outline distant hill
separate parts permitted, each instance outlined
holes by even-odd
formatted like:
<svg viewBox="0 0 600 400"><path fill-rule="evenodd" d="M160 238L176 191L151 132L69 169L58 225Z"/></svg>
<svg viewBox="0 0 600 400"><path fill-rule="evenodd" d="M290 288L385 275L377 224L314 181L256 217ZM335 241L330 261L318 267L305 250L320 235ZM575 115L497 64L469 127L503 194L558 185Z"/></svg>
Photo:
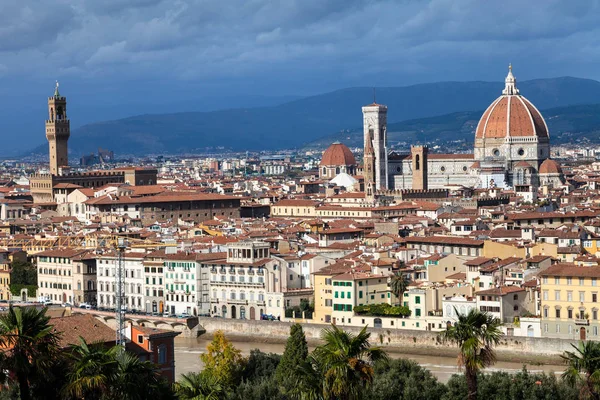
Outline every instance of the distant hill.
<svg viewBox="0 0 600 400"><path fill-rule="evenodd" d="M471 146L474 138L475 129L484 110L479 111L459 112L433 117L410 120L388 124L388 141L391 146L406 143L416 143L442 144L457 140L463 140ZM573 143L581 142L600 143L600 104L588 104L553 108L540 110L545 119L549 129L552 144ZM336 141L340 141L350 147L363 147L363 134L362 127L356 127L350 130L333 134L307 144L305 148L323 148Z"/></svg>
<svg viewBox="0 0 600 400"><path fill-rule="evenodd" d="M69 142L72 157L93 151L99 147L108 148L119 154L176 153L192 153L220 146L234 150L250 150L295 148L340 131L356 128L362 125L361 106L372 102L373 88L350 88L300 99L272 107L230 109L210 112L196 112L144 115L85 125L73 131ZM499 95L504 86L503 82L442 82L401 87L376 88L377 102L388 105L388 123L424 118L455 113L463 113L467 110L483 110ZM600 82L579 78L564 77L519 82L518 86L522 93L540 109L581 104L600 103ZM35 152L45 153L48 145L41 143ZM457 133L449 125L446 129L450 138ZM474 118L471 113L466 113L461 117L456 117L458 122L463 118ZM450 122L442 118L444 125Z"/></svg>

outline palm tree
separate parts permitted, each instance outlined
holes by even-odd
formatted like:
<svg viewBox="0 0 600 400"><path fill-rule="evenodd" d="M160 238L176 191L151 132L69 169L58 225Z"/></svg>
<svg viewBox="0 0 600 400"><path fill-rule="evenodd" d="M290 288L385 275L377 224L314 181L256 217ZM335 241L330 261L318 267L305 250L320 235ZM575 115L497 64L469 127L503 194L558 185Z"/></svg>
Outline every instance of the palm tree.
<svg viewBox="0 0 600 400"><path fill-rule="evenodd" d="M581 383L583 392L594 399L600 400L600 343L593 341L581 341L578 346L571 344L575 351L573 352L565 351L561 357L567 366L562 376L563 379L573 386Z"/></svg>
<svg viewBox="0 0 600 400"><path fill-rule="evenodd" d="M100 343L88 345L84 339L80 337L80 344L71 347L70 357L72 361L70 371L67 375L68 382L63 389L66 396L82 399L99 399L107 391L117 372L117 363L115 359L116 347L110 348Z"/></svg>
<svg viewBox="0 0 600 400"><path fill-rule="evenodd" d="M202 373L193 373L183 374L180 380L175 385L175 391L180 400L218 400L222 398L224 394L224 390L217 378L210 374Z"/></svg>
<svg viewBox="0 0 600 400"><path fill-rule="evenodd" d="M402 303L402 297L404 293L407 289L409 284L410 284L410 280L404 275L400 272L396 272L392 277L390 283L390 287L392 292L397 298L400 306Z"/></svg>
<svg viewBox="0 0 600 400"><path fill-rule="evenodd" d="M2 367L16 377L19 386L21 399L26 400L31 399L30 384L32 379L42 374L51 364L58 351L58 335L53 331L53 327L49 323L49 318L46 314L46 308L38 311L35 307L15 307L10 306L8 312L0 316L0 347L7 350L2 360Z"/></svg>
<svg viewBox="0 0 600 400"><path fill-rule="evenodd" d="M330 329L324 329L321 336L325 343L314 350L313 357L324 377L323 384L323 397L326 399L351 400L360 398L362 389L372 384L374 373L373 363L388 360L387 354L380 347L371 347L369 340L370 334L365 326L357 335L341 330L333 324Z"/></svg>
<svg viewBox="0 0 600 400"><path fill-rule="evenodd" d="M476 309L471 309L469 313L465 314L461 314L455 309L458 319L456 323L440 333L441 338L445 342L452 342L458 345L459 349L459 353L458 360L459 366L464 367L468 390L467 400L476 400L477 396L477 373L481 370L495 363L496 357L493 347L499 343L502 333L500 328L502 324L500 320L485 312L481 312Z"/></svg>
<svg viewBox="0 0 600 400"><path fill-rule="evenodd" d="M320 365L313 355L309 355L306 360L302 362L293 369L292 380L293 384L291 388L286 394L290 399L297 400L323 400L323 373Z"/></svg>
<svg viewBox="0 0 600 400"><path fill-rule="evenodd" d="M154 364L149 361L141 361L137 355L128 352L119 346L114 347L115 360L117 364L117 370L110 384L108 397L112 399L134 400L175 398L166 382L160 375Z"/></svg>

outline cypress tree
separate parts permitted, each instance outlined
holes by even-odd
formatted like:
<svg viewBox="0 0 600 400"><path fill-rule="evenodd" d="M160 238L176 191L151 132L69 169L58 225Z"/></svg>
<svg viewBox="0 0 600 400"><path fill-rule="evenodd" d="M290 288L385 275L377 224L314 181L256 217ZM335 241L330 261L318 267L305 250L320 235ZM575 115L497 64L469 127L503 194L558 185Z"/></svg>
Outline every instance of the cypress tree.
<svg viewBox="0 0 600 400"><path fill-rule="evenodd" d="M293 324L290 329L290 337L288 338L284 352L280 362L275 372L275 377L276 381L282 388L284 393L288 391L293 385L296 368L307 360L308 354L308 348L306 339L301 324Z"/></svg>

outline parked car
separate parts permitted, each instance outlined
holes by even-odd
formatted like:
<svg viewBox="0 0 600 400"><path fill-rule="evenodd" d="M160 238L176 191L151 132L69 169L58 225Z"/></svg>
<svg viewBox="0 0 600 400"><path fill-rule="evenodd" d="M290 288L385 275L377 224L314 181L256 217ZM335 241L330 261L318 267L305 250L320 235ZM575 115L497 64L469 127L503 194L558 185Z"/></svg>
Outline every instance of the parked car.
<svg viewBox="0 0 600 400"><path fill-rule="evenodd" d="M192 317L186 312L180 314L176 317L182 319L186 319Z"/></svg>

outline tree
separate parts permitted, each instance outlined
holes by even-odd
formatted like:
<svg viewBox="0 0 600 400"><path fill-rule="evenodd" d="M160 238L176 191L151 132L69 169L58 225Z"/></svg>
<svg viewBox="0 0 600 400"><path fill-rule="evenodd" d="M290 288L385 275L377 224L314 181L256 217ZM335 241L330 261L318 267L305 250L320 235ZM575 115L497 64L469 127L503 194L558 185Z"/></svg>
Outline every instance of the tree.
<svg viewBox="0 0 600 400"><path fill-rule="evenodd" d="M70 355L72 362L70 369L67 376L68 381L63 390L65 396L68 396L81 399L100 399L104 393L108 391L109 386L113 380L117 372L117 363L115 359L115 348L109 348L101 344L93 344L89 345L83 338L80 338L80 344L71 346Z"/></svg>
<svg viewBox="0 0 600 400"><path fill-rule="evenodd" d="M388 360L387 354L380 347L371 347L369 340L370 335L366 326L356 335L342 330L333 324L330 329L324 329L321 336L324 344L316 348L313 353L314 360L323 374L323 395L324 399L352 400L361 398L362 388L368 388L373 381L374 375L374 363Z"/></svg>
<svg viewBox="0 0 600 400"><path fill-rule="evenodd" d="M241 376L243 381L253 381L265 378L270 378L274 376L276 370L280 363L282 356L274 353L264 353L257 349L252 349L245 364Z"/></svg>
<svg viewBox="0 0 600 400"><path fill-rule="evenodd" d="M561 377L572 386L581 385L582 392L596 400L600 400L600 343L593 341L580 341L577 346L570 344L576 351L565 351L561 357L567 367Z"/></svg>
<svg viewBox="0 0 600 400"><path fill-rule="evenodd" d="M417 400L440 399L446 392L445 386L437 381L437 380L430 372L413 361L404 359L396 359L384 364L378 364L375 368L375 375L373 383L370 389L364 395L364 400L373 400L390 399L399 400L403 399L408 400Z"/></svg>
<svg viewBox="0 0 600 400"><path fill-rule="evenodd" d="M1 361L2 368L15 375L19 387L21 400L31 400L30 384L38 377L43 376L44 370L52 366L52 360L57 357L58 349L58 335L53 332L53 327L49 323L49 318L46 314L46 308L39 311L33 307L21 307L15 308L10 306L8 312L0 316L0 345L3 349L7 349Z"/></svg>
<svg viewBox="0 0 600 400"><path fill-rule="evenodd" d="M114 346L114 356L117 366L116 373L110 383L107 398L113 400L118 400L173 399L175 398L169 385L159 373L154 364L149 361L143 361L136 355L128 352L119 346Z"/></svg>
<svg viewBox="0 0 600 400"><path fill-rule="evenodd" d="M390 288L392 292L397 298L400 306L402 303L402 297L404 293L407 289L409 284L410 284L410 280L404 275L400 271L392 276L390 284Z"/></svg>
<svg viewBox="0 0 600 400"><path fill-rule="evenodd" d="M240 350L235 348L231 342L226 338L223 332L219 330L215 332L213 339L207 346L207 352L199 356L205 367L204 371L217 379L220 384L226 388L230 388L237 383L240 374L246 361L242 356Z"/></svg>
<svg viewBox="0 0 600 400"><path fill-rule="evenodd" d="M11 263L11 284L24 285L37 285L37 272L36 267L32 264L28 262L24 262L20 260L16 260Z"/></svg>
<svg viewBox="0 0 600 400"><path fill-rule="evenodd" d="M282 388L284 393L290 390L294 385L294 376L296 368L307 360L308 354L308 348L304 332L300 324L295 324L290 327L290 335L287 341L283 355L279 364L275 372L275 380L279 383Z"/></svg>
<svg viewBox="0 0 600 400"><path fill-rule="evenodd" d="M497 345L503 332L500 329L501 321L489 314L480 312L476 309L472 309L468 314L461 314L455 309L458 319L456 323L440 333L442 340L446 342L452 342L458 345L459 350L458 362L460 366L465 368L465 374L468 390L468 400L477 400L477 373L481 370L493 364L496 359L495 352L493 346Z"/></svg>
<svg viewBox="0 0 600 400"><path fill-rule="evenodd" d="M111 400L116 399L140 400L149 398L158 399L169 399L174 397L170 387L159 374L154 364L148 361L141 361L138 356L127 352L120 346L107 347L101 343L89 345L80 337L80 344L71 347L70 357L72 361L67 383L62 390L65 398Z"/></svg>

